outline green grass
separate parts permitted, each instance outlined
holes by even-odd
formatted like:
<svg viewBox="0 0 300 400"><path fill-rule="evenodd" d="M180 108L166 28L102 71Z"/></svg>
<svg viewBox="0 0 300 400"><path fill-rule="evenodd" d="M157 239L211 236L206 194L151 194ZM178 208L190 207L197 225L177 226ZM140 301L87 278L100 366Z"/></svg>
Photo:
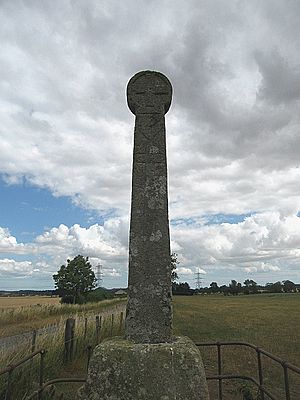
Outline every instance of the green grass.
<svg viewBox="0 0 300 400"><path fill-rule="evenodd" d="M181 297L174 297L174 330L176 335L186 335L199 342L234 341L245 341L259 346L273 354L278 356L300 367L300 294L267 294L243 296L228 296L216 295ZM257 377L257 364L255 351L245 348L223 348L223 373L243 373ZM279 396L283 396L283 389L282 368L276 364L263 357L263 366L266 373L266 385ZM216 373L216 351L206 348L201 350L208 374ZM299 400L300 386L300 377L291 374L292 400ZM237 395L238 390L234 389L233 385L225 384L230 399ZM241 383L235 387L242 388ZM212 392L216 395L216 387Z"/></svg>
<svg viewBox="0 0 300 400"><path fill-rule="evenodd" d="M176 334L184 334L196 341L214 341L229 340L234 341L239 340L253 343L295 364L300 366L300 294L267 294L243 296L227 296L217 295L182 297L174 297L174 329Z"/></svg>
<svg viewBox="0 0 300 400"><path fill-rule="evenodd" d="M244 341L252 343L300 367L300 294L263 294L236 297L219 295L195 296L186 297L178 296L173 298L174 311L174 334L179 335L186 335L199 342L222 341ZM63 334L50 346L52 350L46 357L46 361L49 365L46 378L80 376L85 375L86 361L84 350L84 343L79 342L78 347L79 352L73 363L66 365L62 363L61 343ZM224 373L242 373L255 376L257 372L255 351L241 348L236 349L225 348L222 355ZM281 367L269 361L264 356L263 363L267 386L273 390L280 400L284 399ZM242 381L235 384L224 382L224 400L242 400L240 392L243 386ZM207 373L212 374L216 373L216 351L206 348L201 350ZM78 385L70 384L57 385L57 393L66 392L66 400L73 399ZM300 378L291 375L291 400L299 400L300 386ZM217 386L210 383L211 400L217 399ZM103 332L103 336L110 336L109 319ZM89 341L93 342L95 328L91 328ZM78 336L82 335L82 324L78 323ZM116 320L114 334L118 334L118 324ZM253 387L251 391L255 394Z"/></svg>

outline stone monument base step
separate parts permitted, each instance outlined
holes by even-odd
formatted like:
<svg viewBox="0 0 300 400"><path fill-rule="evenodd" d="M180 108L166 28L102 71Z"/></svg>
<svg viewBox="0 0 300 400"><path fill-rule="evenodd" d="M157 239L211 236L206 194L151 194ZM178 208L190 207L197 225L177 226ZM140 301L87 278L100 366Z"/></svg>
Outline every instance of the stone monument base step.
<svg viewBox="0 0 300 400"><path fill-rule="evenodd" d="M87 383L79 389L78 400L189 400L208 400L209 398L205 373L200 352L193 342L188 337L176 337L172 343L144 344L137 344L122 338L118 337L106 340L95 348L90 363L88 372Z"/></svg>

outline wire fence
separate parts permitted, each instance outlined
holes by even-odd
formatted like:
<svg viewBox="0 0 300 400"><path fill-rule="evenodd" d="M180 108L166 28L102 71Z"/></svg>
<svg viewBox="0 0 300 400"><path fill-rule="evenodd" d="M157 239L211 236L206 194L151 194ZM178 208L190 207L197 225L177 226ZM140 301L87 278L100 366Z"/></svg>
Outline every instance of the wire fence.
<svg viewBox="0 0 300 400"><path fill-rule="evenodd" d="M92 318L68 318L64 323L59 325L54 334L42 339L39 344L44 346L39 347L36 332L32 332L32 338L31 343L24 344L19 346L15 353L10 356L10 362L8 366L0 370L0 400L16 400L28 398L33 398L42 399L45 388L50 386L49 379L67 369L71 363L79 359L81 364L84 358L87 366L93 349L103 338L122 334L124 325L124 311L107 314L96 315ZM73 382L78 378L69 378L57 378L59 382L67 380ZM37 397L30 397L32 393L37 393ZM81 380L86 378L79 377Z"/></svg>

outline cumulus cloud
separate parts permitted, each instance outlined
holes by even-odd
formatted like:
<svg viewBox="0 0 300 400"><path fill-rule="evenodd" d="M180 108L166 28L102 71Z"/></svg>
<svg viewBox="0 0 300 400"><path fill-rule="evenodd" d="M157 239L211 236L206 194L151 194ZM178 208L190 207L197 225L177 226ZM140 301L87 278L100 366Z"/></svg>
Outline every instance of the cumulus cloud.
<svg viewBox="0 0 300 400"><path fill-rule="evenodd" d="M7 258L3 259L0 259L0 276L8 276L20 278L33 275L35 272L39 272L39 270L33 267L32 262L28 261L24 261L18 262L12 259L8 259Z"/></svg>
<svg viewBox="0 0 300 400"><path fill-rule="evenodd" d="M203 274L206 280L217 280L222 283L229 278L241 277L242 280L249 274L260 281L268 281L293 278L297 280L300 276L298 262L300 254L300 218L296 215L270 211L252 215L237 223L211 223L207 220L201 219L191 224L183 220L178 224L171 227L172 242L175 246L180 264L177 268L178 274L193 283L196 272ZM104 281L121 278L124 285L127 280L128 250L128 218L111 218L106 221L103 226L95 224L86 229L77 224L70 227L62 224L58 227L54 227L37 236L32 243L25 244L31 251L24 255L27 259L21 262L10 259L1 260L1 270L2 276L20 273L28 276L32 274L39 275L48 274L49 278L68 258L72 258L78 254L90 257L90 261L95 271L97 265L101 264ZM10 246L5 247L8 253L13 252L15 248L24 244L11 240ZM10 237L8 232L2 229L6 236ZM28 262L28 254L32 256Z"/></svg>
<svg viewBox="0 0 300 400"><path fill-rule="evenodd" d="M287 4L277 1L275 10L271 2L232 3L225 8L222 0L211 3L205 1L173 2L171 8L169 2L141 2L138 9L131 0L122 6L113 1L104 6L94 1L83 4L61 1L51 8L45 3L3 2L0 13L2 42L1 61L1 153L0 170L9 182L17 182L24 175L29 182L49 189L56 195L69 195L75 203L103 211L114 210L121 215L128 213L130 194L130 174L132 150L133 117L127 109L124 93L127 81L134 72L145 68L163 70L170 78L174 87L174 103L168 117L171 217L220 212L227 213L292 207L300 200L298 159L299 149L298 84L300 59L295 50L300 48L297 24L291 25L286 21L295 21L295 2ZM278 21L277 10L288 26L284 36Z"/></svg>
<svg viewBox="0 0 300 400"><path fill-rule="evenodd" d="M126 249L121 242L122 238L121 226L123 222L121 219L113 219L105 222L104 226L98 225L99 224L92 225L88 228L84 228L77 224L76 224L69 228L62 224L58 227L51 228L51 229L38 236L35 240L36 245L40 252L45 252L49 254L57 254L57 252L65 253L67 249L72 255L76 252L87 254L92 257L99 257L105 260L122 258L126 253Z"/></svg>
<svg viewBox="0 0 300 400"><path fill-rule="evenodd" d="M56 267L65 263L67 258L72 258L78 254L90 257L91 263L96 271L96 265L101 264L104 278L115 278L124 275L126 278L128 250L127 238L128 234L124 232L128 225L125 218L114 218L106 221L103 226L95 224L87 228L82 227L77 224L70 227L70 228L62 224L47 231L37 237L33 245L39 254L43 254L51 257L52 261L52 271Z"/></svg>
<svg viewBox="0 0 300 400"><path fill-rule="evenodd" d="M16 237L12 236L8 228L0 227L0 252L4 253L8 253L23 254L29 253L33 250L32 249L29 245L25 245L22 243L18 243Z"/></svg>
<svg viewBox="0 0 300 400"><path fill-rule="evenodd" d="M245 273L266 273L258 279L267 279L272 280L272 276L282 277L293 274L300 278L298 263L300 252L300 218L296 215L287 215L276 212L265 212L256 214L246 217L244 221L232 224L227 223L215 224L208 224L202 223L191 225L180 224L173 227L171 231L173 239L181 249L178 253L178 259L189 268L195 265L203 266L208 275L219 271L219 276L224 278L226 270L232 275L237 274L241 276Z"/></svg>
<svg viewBox="0 0 300 400"><path fill-rule="evenodd" d="M194 273L192 269L191 268L181 267L177 267L177 269L176 270L178 274L187 275L193 275Z"/></svg>
<svg viewBox="0 0 300 400"><path fill-rule="evenodd" d="M260 262L262 263L257 263L252 266L246 267L245 266L245 271L248 273L265 272L276 271L280 271L280 268L277 266L268 263Z"/></svg>
<svg viewBox="0 0 300 400"><path fill-rule="evenodd" d="M32 243L25 244L21 243L17 243L16 238L10 236L7 229L0 228L0 233L3 237L0 241L2 252L9 253L18 253L18 248L25 249L20 254L30 255L33 260L20 262L6 259L2 260L2 274L9 276L10 274L23 271L27 276L34 272L41 275L48 274L49 278L61 265L66 263L67 258L72 258L79 254L90 257L90 260L93 267L101 263L104 276L110 278L123 276L126 277L128 252L128 229L128 223L127 218L111 218L105 222L103 226L95 224L87 228L82 227L78 224L68 227L62 224L45 231L43 234L37 236Z"/></svg>
<svg viewBox="0 0 300 400"><path fill-rule="evenodd" d="M299 4L295 1L274 0L230 2L224 8L224 1L192 0L188 2L140 1L138 8L135 1L117 2L73 2L57 0L50 2L16 2L2 2L0 13L1 32L0 77L1 158L0 173L8 184L17 184L24 181L48 189L56 196L70 196L76 205L96 210L104 216L105 224L84 228L78 225L54 227L41 234L30 244L19 243L7 230L0 231L0 249L6 253L46 255L61 263L66 252L70 257L78 252L87 253L108 263L116 262L116 272L126 263L128 220L122 218L129 214L134 117L127 108L125 94L126 83L133 74L142 69L160 70L170 78L174 88L173 104L166 117L169 169L170 215L174 222L172 235L173 247L181 256L186 268L203 264L213 268L257 268L257 273L265 268L250 263L259 262L277 266L282 271L284 261L295 270L299 248L297 212L300 199L299 137L299 88L300 66ZM243 222L232 224L205 224L215 214L253 214Z"/></svg>

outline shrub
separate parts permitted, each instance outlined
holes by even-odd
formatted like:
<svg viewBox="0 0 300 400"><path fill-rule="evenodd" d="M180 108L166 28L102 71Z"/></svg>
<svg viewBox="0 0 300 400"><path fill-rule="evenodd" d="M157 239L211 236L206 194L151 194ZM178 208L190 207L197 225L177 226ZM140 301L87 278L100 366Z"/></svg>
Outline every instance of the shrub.
<svg viewBox="0 0 300 400"><path fill-rule="evenodd" d="M86 294L85 297L87 302L96 302L101 301L106 299L110 299L114 297L114 295L110 292L103 288L98 288L96 289L91 291Z"/></svg>

